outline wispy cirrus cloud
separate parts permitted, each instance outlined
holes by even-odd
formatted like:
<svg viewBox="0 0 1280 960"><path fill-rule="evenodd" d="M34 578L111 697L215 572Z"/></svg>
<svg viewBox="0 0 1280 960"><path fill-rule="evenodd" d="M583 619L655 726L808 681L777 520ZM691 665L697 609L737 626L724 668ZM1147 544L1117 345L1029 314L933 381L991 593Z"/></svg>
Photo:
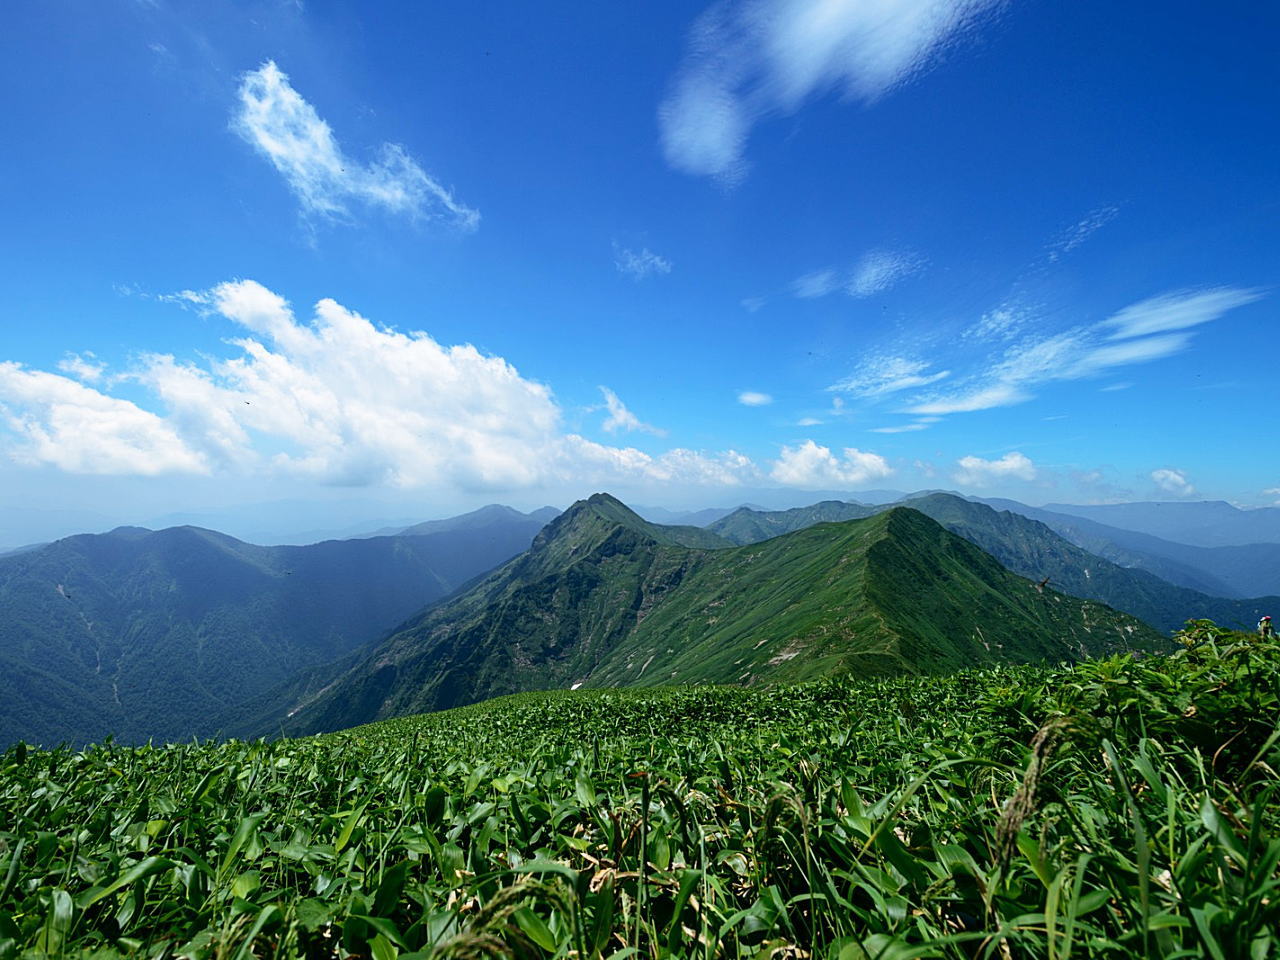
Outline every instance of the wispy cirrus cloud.
<svg viewBox="0 0 1280 960"><path fill-rule="evenodd" d="M238 92L239 106L232 119L232 129L273 165L297 198L306 216L335 220L350 220L353 204L419 220L436 219L469 231L478 227L480 213L456 200L453 193L428 173L399 144L383 143L370 163L363 163L343 150L330 128L313 107L296 91L274 61L268 60L260 67L243 75Z"/></svg>
<svg viewBox="0 0 1280 960"><path fill-rule="evenodd" d="M827 295L840 288L840 281L834 270L824 269L805 274L793 281L791 285L792 292L796 297L804 299L816 299Z"/></svg>
<svg viewBox="0 0 1280 960"><path fill-rule="evenodd" d="M1096 208L1088 213L1079 221L1062 232L1049 246L1048 258L1050 262L1055 262L1085 243L1093 234L1110 222L1119 214L1120 207L1108 204Z"/></svg>
<svg viewBox="0 0 1280 960"><path fill-rule="evenodd" d="M646 247L638 251L623 247L615 242L613 248L615 266L619 272L637 281L653 275L664 275L670 273L673 265L669 259L651 251Z"/></svg>
<svg viewBox="0 0 1280 960"><path fill-rule="evenodd" d="M804 299L816 299L841 290L856 298L865 299L887 291L904 279L922 271L926 260L913 252L901 250L873 249L865 253L852 268L845 270L826 268L809 272L792 281L791 290L794 296Z"/></svg>
<svg viewBox="0 0 1280 960"><path fill-rule="evenodd" d="M738 394L737 400L739 404L752 407L756 407L769 405L773 403L773 397L769 394L757 391L743 391Z"/></svg>
<svg viewBox="0 0 1280 960"><path fill-rule="evenodd" d="M975 323L964 331L962 335L964 340L996 341L1013 339L1032 319L1032 312L1020 306L1006 303L988 311Z"/></svg>
<svg viewBox="0 0 1280 960"><path fill-rule="evenodd" d="M978 411L1022 403L1035 396L1035 388L1046 383L1093 378L1122 368L1170 357L1188 349L1194 333L1187 328L1215 320L1231 310L1262 298L1259 290L1221 287L1205 290L1172 292L1131 304L1102 322L1048 334L1023 336L974 374L957 380L950 390L917 396L905 406L903 412L920 415L943 415Z"/></svg>
<svg viewBox="0 0 1280 960"><path fill-rule="evenodd" d="M1103 327L1109 331L1108 340L1122 340L1193 327L1216 319L1232 309L1257 301L1264 296L1264 291L1256 288L1219 287L1198 291L1175 291L1147 299L1124 308L1104 323Z"/></svg>
<svg viewBox="0 0 1280 960"><path fill-rule="evenodd" d="M865 359L854 372L830 387L831 391L843 392L862 398L875 398L902 391L924 387L950 377L950 370L931 370L931 364L925 361L896 355L875 355Z"/></svg>
<svg viewBox="0 0 1280 960"><path fill-rule="evenodd" d="M669 165L689 174L710 176L732 183L746 175L746 146L753 125L766 117L791 115L814 98L833 93L848 101L871 103L923 73L942 50L954 43L999 3L993 0L756 0L741 4L715 3L698 18L689 34L684 61L659 110L660 142Z"/></svg>
<svg viewBox="0 0 1280 960"><path fill-rule="evenodd" d="M867 298L886 291L904 279L922 270L924 266L924 259L908 251L873 250L865 253L853 270L847 285L848 294L858 298Z"/></svg>

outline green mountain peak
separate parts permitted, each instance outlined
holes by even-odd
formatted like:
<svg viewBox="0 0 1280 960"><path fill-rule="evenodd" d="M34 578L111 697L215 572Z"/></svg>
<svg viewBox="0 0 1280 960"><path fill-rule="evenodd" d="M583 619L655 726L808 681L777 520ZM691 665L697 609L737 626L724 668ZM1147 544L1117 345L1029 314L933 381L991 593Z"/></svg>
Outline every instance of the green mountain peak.
<svg viewBox="0 0 1280 960"><path fill-rule="evenodd" d="M576 504L543 530L529 551L480 581L471 590L422 614L313 696L288 704L290 732L317 732L397 715L447 708L508 693L562 687L650 686L678 683L755 683L802 680L835 673L933 672L988 663L1075 659L1090 654L1161 645L1160 637L1139 622L1106 607L1066 597L1008 572L986 553L915 510L899 506L866 519L816 525L749 546L702 549L679 543L681 529L648 524L611 496L599 495Z"/></svg>

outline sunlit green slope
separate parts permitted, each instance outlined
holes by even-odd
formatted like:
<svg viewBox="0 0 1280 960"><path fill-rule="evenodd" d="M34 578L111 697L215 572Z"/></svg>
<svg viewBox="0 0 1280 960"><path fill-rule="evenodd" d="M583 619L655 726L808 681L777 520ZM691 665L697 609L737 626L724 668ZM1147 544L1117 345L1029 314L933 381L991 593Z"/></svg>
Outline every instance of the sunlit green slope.
<svg viewBox="0 0 1280 960"><path fill-rule="evenodd" d="M263 730L314 731L335 729L382 717L446 708L521 690L701 682L750 683L805 679L835 673L939 672L982 663L1077 659L1092 653L1159 646L1159 636L1137 621L1108 608L1044 590L1010 573L984 552L915 511L898 509L861 521L821 525L750 547L708 550L680 546L611 497L598 495L576 504L541 533L529 552L496 571L462 597L435 608L386 641L320 692L288 703L289 717L275 717Z"/></svg>

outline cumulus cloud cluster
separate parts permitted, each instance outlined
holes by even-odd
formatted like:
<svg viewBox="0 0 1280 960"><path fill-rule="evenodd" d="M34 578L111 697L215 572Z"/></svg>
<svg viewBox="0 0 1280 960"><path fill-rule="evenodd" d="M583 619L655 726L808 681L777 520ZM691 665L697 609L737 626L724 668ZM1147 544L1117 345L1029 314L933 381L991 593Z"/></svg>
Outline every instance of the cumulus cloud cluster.
<svg viewBox="0 0 1280 960"><path fill-rule="evenodd" d="M773 479L785 485L807 488L857 487L886 478L894 472L887 460L880 455L855 448L844 448L841 457L810 439L796 446L784 446L770 474Z"/></svg>
<svg viewBox="0 0 1280 960"><path fill-rule="evenodd" d="M199 363L162 353L143 354L130 370L109 376L91 355L70 355L58 373L27 369L15 362L0 363L0 434L6 454L20 462L88 474L191 474L288 475L330 484L478 490L518 489L557 484L660 482L678 484L738 485L768 479L803 486L857 483L888 474L889 466L879 455L848 449L841 458L812 443L784 449L778 462L762 467L738 451L707 452L676 447L654 455L634 447L603 444L564 429L562 411L549 387L523 376L510 362L467 345L443 345L424 332L404 332L378 325L328 298L316 303L311 321L299 319L286 299L253 280L241 280L177 296L188 305L231 322L236 330L226 356L205 358ZM639 419L610 388L601 387L607 433L665 432ZM150 397L141 403L111 393L121 388ZM767 395L745 392L739 400L759 405Z"/></svg>
<svg viewBox="0 0 1280 960"><path fill-rule="evenodd" d="M994 0L756 0L739 4L715 3L696 21L688 38L685 59L658 113L662 145L668 163L683 172L734 181L746 175L745 149L752 126L766 117L791 115L813 98L833 93L847 100L870 103L920 74L940 51L971 27L980 15L997 4Z"/></svg>
<svg viewBox="0 0 1280 960"><path fill-rule="evenodd" d="M439 219L465 229L473 229L479 224L479 213L461 202L416 162L401 145L382 143L372 161L365 164L342 149L329 126L290 83L287 75L271 60L243 76L238 92L239 108L232 120L232 128L270 162L286 182L307 215L331 219L349 219L353 203L416 219Z"/></svg>
<svg viewBox="0 0 1280 960"><path fill-rule="evenodd" d="M972 455L961 458L957 461L957 469L952 475L954 480L961 485L972 487L984 487L1012 479L1027 481L1034 480L1038 474L1038 470L1032 461L1022 453L1014 451L994 460L988 460Z"/></svg>
<svg viewBox="0 0 1280 960"><path fill-rule="evenodd" d="M1193 495L1196 491L1194 486L1189 480L1184 471L1173 468L1159 468L1151 472L1151 479L1161 491L1180 497L1188 497Z"/></svg>

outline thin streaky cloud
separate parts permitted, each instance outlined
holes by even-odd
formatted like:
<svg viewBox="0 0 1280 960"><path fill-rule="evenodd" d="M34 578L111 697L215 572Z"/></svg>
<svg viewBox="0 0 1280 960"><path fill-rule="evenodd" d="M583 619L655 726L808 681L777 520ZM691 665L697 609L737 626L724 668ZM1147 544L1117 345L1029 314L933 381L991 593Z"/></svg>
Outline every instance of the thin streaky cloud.
<svg viewBox="0 0 1280 960"><path fill-rule="evenodd" d="M958 380L950 390L917 396L902 411L907 413L937 415L971 412L1013 405L1033 399L1036 386L1051 382L1093 378L1127 366L1151 362L1179 354L1189 348L1195 332L1188 328L1214 320L1234 308L1257 300L1264 294L1252 289L1218 288L1199 292L1173 292L1132 304L1105 321L1046 335L1028 336L1011 344L1002 355L987 364L986 369Z"/></svg>
<svg viewBox="0 0 1280 960"><path fill-rule="evenodd" d="M270 59L260 67L243 75L238 92L239 106L232 119L232 129L273 165L297 198L305 215L333 220L350 220L353 204L373 208L415 220L442 220L467 231L478 227L480 213L458 201L450 190L426 172L400 144L382 143L373 162L363 163L344 152L329 126L290 83L288 76Z"/></svg>
<svg viewBox="0 0 1280 960"><path fill-rule="evenodd" d="M839 288L840 281L835 272L829 269L824 269L805 274L793 281L791 285L791 290L796 297L804 299L814 299L826 296Z"/></svg>
<svg viewBox="0 0 1280 960"><path fill-rule="evenodd" d="M738 394L738 403L747 406L754 407L765 406L773 403L773 397L769 394L756 391L743 391Z"/></svg>
<svg viewBox="0 0 1280 960"><path fill-rule="evenodd" d="M894 426L871 428L870 432L885 434L896 434L922 431L928 429L931 424L919 421L912 423Z"/></svg>
<svg viewBox="0 0 1280 960"><path fill-rule="evenodd" d="M686 173L714 177L732 185L747 175L746 146L752 127L763 118L791 115L819 96L834 94L847 101L870 104L922 74L943 50L957 41L987 13L1001 5L999 0L759 0L741 4L715 3L698 18L689 32L684 60L658 112L661 145L668 164Z"/></svg>
<svg viewBox="0 0 1280 960"><path fill-rule="evenodd" d="M1050 244L1048 258L1051 262L1055 262L1082 245L1096 232L1110 222L1119 214L1120 208L1114 205L1105 205L1092 210L1078 222L1066 230L1054 241Z"/></svg>
<svg viewBox="0 0 1280 960"><path fill-rule="evenodd" d="M905 390L921 388L940 381L951 375L949 370L932 371L928 362L907 357L891 355L880 355L865 359L856 371L827 389L866 399L879 397Z"/></svg>
<svg viewBox="0 0 1280 960"><path fill-rule="evenodd" d="M1105 322L1104 326L1110 330L1109 339L1119 340L1193 327L1217 319L1228 311L1261 299L1265 292L1255 288L1219 287L1197 291L1177 291L1150 298L1124 308Z"/></svg>

